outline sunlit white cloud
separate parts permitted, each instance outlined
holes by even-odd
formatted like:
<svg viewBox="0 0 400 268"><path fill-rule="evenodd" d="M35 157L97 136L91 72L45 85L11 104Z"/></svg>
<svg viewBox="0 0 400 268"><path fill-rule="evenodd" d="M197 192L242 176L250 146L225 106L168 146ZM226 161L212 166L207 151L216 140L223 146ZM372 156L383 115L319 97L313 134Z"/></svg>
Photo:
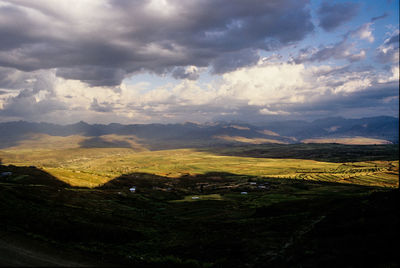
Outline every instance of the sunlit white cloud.
<svg viewBox="0 0 400 268"><path fill-rule="evenodd" d="M371 21L370 23L366 23L364 24L354 31L351 32L351 35L355 37L357 37L361 39L366 40L371 43L374 42L375 39L372 32L372 27L373 23Z"/></svg>

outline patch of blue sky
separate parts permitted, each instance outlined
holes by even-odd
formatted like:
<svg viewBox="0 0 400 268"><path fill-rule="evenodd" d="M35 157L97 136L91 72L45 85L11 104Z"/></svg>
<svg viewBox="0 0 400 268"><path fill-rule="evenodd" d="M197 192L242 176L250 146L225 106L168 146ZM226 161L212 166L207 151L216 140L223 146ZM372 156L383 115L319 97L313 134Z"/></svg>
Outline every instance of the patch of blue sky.
<svg viewBox="0 0 400 268"><path fill-rule="evenodd" d="M372 27L374 30L374 36L377 41L383 41L388 30L386 26L389 25L398 26L399 18L399 1L388 1L382 0L378 1L374 0L369 0L365 1L350 1L359 4L359 9L357 14L354 18L340 26L330 33L325 31L317 25L319 24L317 11L322 3L321 1L311 1L310 6L311 8L312 20L315 26L316 26L315 33L311 34L312 38L309 37L303 41L313 42L314 44L323 43L328 44L337 41L339 37L345 35L348 31L352 31L364 24L370 22L372 18L377 18L386 14L388 15L375 21ZM342 1L336 1L333 3L348 3L349 1L344 0Z"/></svg>
<svg viewBox="0 0 400 268"><path fill-rule="evenodd" d="M180 82L169 75L160 75L152 73L146 72L142 72L140 73L136 73L131 75L131 76L124 79L124 83L128 85L136 85L144 83L145 83L149 85L145 87L143 89L144 92L153 90L154 89L160 87L164 87L168 84L167 88L178 84Z"/></svg>
<svg viewBox="0 0 400 268"><path fill-rule="evenodd" d="M182 82L182 79L176 79L169 73L161 75L153 73L145 72L133 74L131 76L124 79L124 83L128 85L136 85L146 83L147 85L141 88L143 93L153 90L160 87L167 88L165 89L170 90ZM218 77L218 75L213 75L211 72L211 68L207 68L207 69L201 72L197 83L201 85L208 85Z"/></svg>
<svg viewBox="0 0 400 268"><path fill-rule="evenodd" d="M390 29L386 26L391 25L398 28L399 20L399 1L388 1L380 0L382 1L370 0L367 1L360 1L361 9L357 16L353 19L352 23L359 25L371 21L372 18L378 18L387 14L386 16L376 20L373 22L374 34L376 41L387 39L386 32Z"/></svg>
<svg viewBox="0 0 400 268"><path fill-rule="evenodd" d="M366 58L359 62L352 62L353 67L359 67L362 65L372 65L377 63L374 59L376 48L380 46L389 36L394 30L399 28L399 1L382 1L370 0L368 1L352 1L359 4L359 9L357 15L349 21L337 27L334 31L328 32L319 27L318 10L322 2L320 1L310 1L310 10L312 18L312 22L315 26L315 30L304 39L294 45L288 46L283 48L278 51L260 51L261 57L269 57L275 54L279 54L284 62L287 60L298 55L300 49L312 47L317 48L325 46L331 46L342 41L346 34L357 29L366 23L373 22L370 27L374 38L374 42L369 42L368 40L349 37L348 44L353 46L352 51L355 55L363 49L366 53ZM333 65L340 65L349 64L344 60L338 60L330 59L325 62L313 62L312 65L328 64ZM342 1L336 1L333 3L347 3L350 1L344 0ZM375 21L371 21L374 17ZM385 66L380 67L385 69Z"/></svg>

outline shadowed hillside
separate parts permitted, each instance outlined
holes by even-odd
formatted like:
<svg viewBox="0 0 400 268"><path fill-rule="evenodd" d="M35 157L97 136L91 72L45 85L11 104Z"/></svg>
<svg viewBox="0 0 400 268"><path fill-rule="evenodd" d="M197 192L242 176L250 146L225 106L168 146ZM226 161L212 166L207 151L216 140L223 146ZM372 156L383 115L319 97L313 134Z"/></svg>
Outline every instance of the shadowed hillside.
<svg viewBox="0 0 400 268"><path fill-rule="evenodd" d="M330 144L297 144L285 145L269 144L267 145L261 145L233 146L219 147L204 149L204 151L208 151L216 154L233 156L265 158L275 158L282 159L286 158L295 159L308 159L318 161L339 163L343 162L379 161L392 161L399 160L399 145L352 145Z"/></svg>
<svg viewBox="0 0 400 268"><path fill-rule="evenodd" d="M10 165L6 166L2 165L0 160L0 174L5 173L9 173L9 175L3 175L0 179L2 183L7 183L21 185L34 185L50 187L59 188L67 188L71 187L70 185L42 170L34 166L26 167L16 166Z"/></svg>

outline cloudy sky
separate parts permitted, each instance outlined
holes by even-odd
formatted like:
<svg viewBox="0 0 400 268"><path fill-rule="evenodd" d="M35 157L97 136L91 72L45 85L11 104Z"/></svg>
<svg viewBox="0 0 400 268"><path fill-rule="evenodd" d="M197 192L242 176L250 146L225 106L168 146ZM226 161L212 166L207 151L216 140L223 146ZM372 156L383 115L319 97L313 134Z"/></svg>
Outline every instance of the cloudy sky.
<svg viewBox="0 0 400 268"><path fill-rule="evenodd" d="M312 119L334 116L356 118L380 115L398 116L399 98L399 4L397 0L331 1L309 0L130 0L0 0L0 121L22 120L52 122L66 124L82 120L91 123L207 122L219 120L262 121L286 119Z"/></svg>

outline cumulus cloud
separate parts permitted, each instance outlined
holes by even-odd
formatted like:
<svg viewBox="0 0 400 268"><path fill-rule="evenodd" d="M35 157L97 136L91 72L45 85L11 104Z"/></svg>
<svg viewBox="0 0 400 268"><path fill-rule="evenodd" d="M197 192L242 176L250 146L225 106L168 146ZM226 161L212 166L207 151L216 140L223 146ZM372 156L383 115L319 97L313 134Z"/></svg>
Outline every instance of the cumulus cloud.
<svg viewBox="0 0 400 268"><path fill-rule="evenodd" d="M15 118L23 118L27 120L36 120L40 116L59 110L67 110L66 105L55 98L46 96L46 97L40 100L40 94L32 90L22 90L17 96L8 98L2 109L0 111L0 116Z"/></svg>
<svg viewBox="0 0 400 268"><path fill-rule="evenodd" d="M302 64L275 63L260 61L257 65L247 68L243 68L223 75L222 80L211 88L201 87L195 82L180 84L170 90L161 89L155 90L154 94L161 97L156 101L151 102L151 106L145 106L141 112L150 112L152 116L164 116L164 120L180 120L187 119L187 114L198 120L209 120L217 115L221 118L238 118L248 121L261 120L266 117L283 117L288 116L295 117L304 115L317 117L326 114L339 113L347 116L355 111L364 112L380 110L394 115L396 105L397 87L396 80L385 74L376 74L373 69L354 69L350 67L333 67L325 65L317 67L307 67ZM394 99L388 103L383 100ZM141 105L139 100L136 107Z"/></svg>
<svg viewBox="0 0 400 268"><path fill-rule="evenodd" d="M238 119L252 121L268 118L297 117L305 116L309 118L338 113L345 116L357 111L367 113L378 110L394 116L398 102L397 86L398 77L385 72L379 73L370 68L354 68L350 66L333 67L328 65L314 66L265 60L260 60L256 65L226 73L221 77L207 83L185 79L176 84L166 84L152 89L143 83L131 84L122 83L118 91L111 87L93 87L89 90L88 85L80 81L60 78L54 80L54 73L48 73L48 80L53 82L53 90L41 90L27 89L20 91L18 95L6 97L0 114L3 118L26 119L38 121L45 120L57 123L61 116L66 124L82 120L93 122L132 122L141 123L156 122L209 121L215 119Z"/></svg>
<svg viewBox="0 0 400 268"><path fill-rule="evenodd" d="M32 83L33 81L37 79L36 75L38 74L34 73L28 73L19 71L12 68L8 68L0 67L0 88L13 90L11 89L21 89Z"/></svg>
<svg viewBox="0 0 400 268"><path fill-rule="evenodd" d="M237 0L196 0L192 1L160 0L127 1L119 0L89 0L85 1L71 0L54 1L46 0L31 1L25 0L1 0L0 9L0 34L2 41L0 45L0 66L26 71L57 68L57 75L69 79L76 79L94 86L118 86L126 75L145 70L161 74L167 72L177 66L189 66L204 67L212 64L217 72L224 72L220 62L233 65L225 67L227 71L243 66L247 66L256 61L232 60L236 53L241 57L243 51L260 49L270 50L300 41L309 33L314 30L306 0L241 1ZM182 76L177 69L175 73L176 77Z"/></svg>
<svg viewBox="0 0 400 268"><path fill-rule="evenodd" d="M107 102L101 102L103 103L99 104L96 98L94 98L90 106L90 110L103 113L108 113L113 111L113 105Z"/></svg>
<svg viewBox="0 0 400 268"><path fill-rule="evenodd" d="M324 1L321 5L317 12L320 20L319 26L323 28L326 31L330 32L347 22L357 15L359 9L359 5L355 3L350 2L338 3L329 3L328 1Z"/></svg>
<svg viewBox="0 0 400 268"><path fill-rule="evenodd" d="M357 90L347 92L345 91L341 91L329 90L319 96L315 102L315 100L306 104L298 103L286 108L293 113L298 112L302 114L305 112L311 114L327 114L331 113L344 115L344 114L356 116L358 115L353 111L363 111L365 117L366 116L368 109L375 108L371 109L375 111L378 109L382 110L385 109L391 113L391 115L395 115L394 111L398 105L397 85L393 82L389 82L387 83L379 83L365 84ZM391 101L387 102L390 97Z"/></svg>

